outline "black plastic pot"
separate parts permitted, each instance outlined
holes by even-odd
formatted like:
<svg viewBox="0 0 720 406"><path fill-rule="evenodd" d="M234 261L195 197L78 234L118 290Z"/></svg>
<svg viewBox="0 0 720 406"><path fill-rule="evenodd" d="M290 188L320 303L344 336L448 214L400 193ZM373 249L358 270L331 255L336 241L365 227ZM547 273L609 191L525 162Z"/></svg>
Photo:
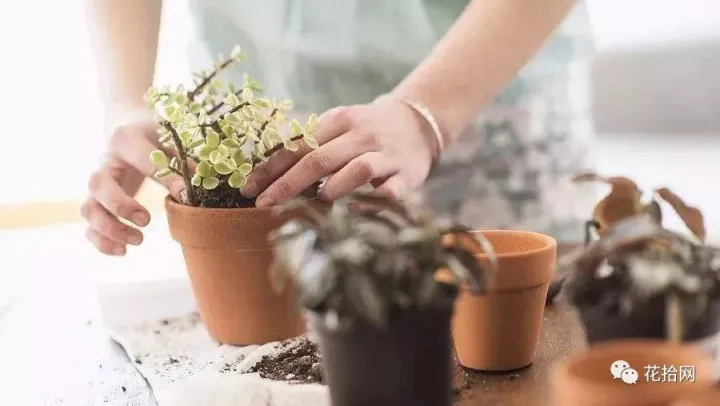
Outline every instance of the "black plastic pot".
<svg viewBox="0 0 720 406"><path fill-rule="evenodd" d="M662 339L667 337L665 322L665 308L663 299L657 299L647 304L647 310L640 316L621 317L616 311L598 307L580 310L579 315L584 326L589 344L622 338L653 338ZM690 341L700 340L714 335L720 331L720 301L715 300L710 303L706 319L690 325L685 340Z"/></svg>
<svg viewBox="0 0 720 406"><path fill-rule="evenodd" d="M452 405L451 380L451 353L450 326L452 309L428 309L423 311L414 310L400 311L395 314L387 330L382 330L360 320L354 322L350 328L338 331L329 331L316 315L309 315L311 325L318 335L325 377L329 387L332 406L448 406Z"/></svg>

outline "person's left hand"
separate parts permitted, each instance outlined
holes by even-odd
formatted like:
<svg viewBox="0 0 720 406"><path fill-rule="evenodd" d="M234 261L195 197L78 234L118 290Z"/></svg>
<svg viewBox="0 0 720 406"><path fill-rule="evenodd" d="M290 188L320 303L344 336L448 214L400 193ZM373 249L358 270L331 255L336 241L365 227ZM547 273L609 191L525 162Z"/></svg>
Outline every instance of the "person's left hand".
<svg viewBox="0 0 720 406"><path fill-rule="evenodd" d="M411 190L422 186L428 175L437 146L432 129L422 116L402 102L390 97L381 97L371 104L339 107L329 110L320 117L320 127L316 135L319 147L313 150L304 145L296 152L285 150L278 151L273 157L253 170L244 189L244 193L250 196L257 196L256 207L264 207L281 204L298 195L314 183L330 175L317 196L322 200L331 202L370 182L376 188L374 193L396 198Z"/></svg>

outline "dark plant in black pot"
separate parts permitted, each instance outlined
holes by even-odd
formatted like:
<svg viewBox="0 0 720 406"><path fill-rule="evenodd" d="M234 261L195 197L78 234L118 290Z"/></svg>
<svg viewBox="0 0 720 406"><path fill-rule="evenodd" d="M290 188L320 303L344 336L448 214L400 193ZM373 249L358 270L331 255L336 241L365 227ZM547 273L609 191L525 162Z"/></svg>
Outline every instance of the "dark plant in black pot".
<svg viewBox="0 0 720 406"><path fill-rule="evenodd" d="M276 260L273 275L277 288L282 289L288 277L295 282L299 296L299 304L305 310L313 330L318 335L324 376L329 386L333 406L403 406L451 406L451 342L450 323L459 283L477 293L482 293L492 279L490 269L484 269L473 254L479 252L494 255L490 244L466 228L437 221L419 205L357 192L346 200L336 203L329 215L322 215L301 201L297 203L305 209L307 221L297 219L287 222L273 233Z"/></svg>
<svg viewBox="0 0 720 406"><path fill-rule="evenodd" d="M585 327L589 343L622 338L664 338L679 342L701 340L716 335L720 329L720 248L707 245L697 239L664 229L648 214L619 221L606 231L603 236L560 260L560 266L567 275L563 294L577 310ZM709 343L713 348L718 344Z"/></svg>
<svg viewBox="0 0 720 406"><path fill-rule="evenodd" d="M585 223L585 246L595 239L603 236L619 222L638 216L648 216L661 226L663 222L663 213L661 208L660 201L668 203L681 218L690 231L702 241L705 237L705 229L702 213L696 208L688 205L678 196L667 188L660 188L655 190L650 201L643 201L643 192L633 180L620 176L603 177L595 173L580 173L572 177L573 182L581 183L586 182L601 182L610 186L610 192L600 200L593 209L592 218ZM566 275L561 272L556 272L556 279L550 286L545 304L551 304L562 289Z"/></svg>

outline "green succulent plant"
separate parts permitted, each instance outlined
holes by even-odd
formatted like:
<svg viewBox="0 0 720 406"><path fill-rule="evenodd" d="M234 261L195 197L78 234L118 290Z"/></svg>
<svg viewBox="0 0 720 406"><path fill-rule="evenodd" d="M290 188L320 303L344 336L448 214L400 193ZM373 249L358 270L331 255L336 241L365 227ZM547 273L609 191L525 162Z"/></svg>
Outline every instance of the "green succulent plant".
<svg viewBox="0 0 720 406"><path fill-rule="evenodd" d="M254 200L244 198L239 191L247 182L247 178L255 166L267 161L274 153L282 149L297 151L301 140L312 149L318 146L315 134L320 126L317 115L311 114L304 124L295 119L288 120L285 115L292 110L292 102L288 100L272 100L259 95L262 91L261 84L246 74L243 86L227 85L217 78L218 73L247 58L237 46L228 58L220 58L211 71L202 71L195 74L194 87L188 91L183 85L176 86L150 87L145 95L145 100L154 112L161 144L174 150L176 155L171 158L161 149L153 151L149 160L159 169L154 176L163 177L174 173L183 177L186 187L185 204L206 207L249 207L254 204Z"/></svg>
<svg viewBox="0 0 720 406"><path fill-rule="evenodd" d="M394 312L401 309L452 306L458 291L457 284L462 284L475 293L482 293L493 279L492 274L497 265L491 243L483 237L462 226L436 219L420 204L410 199L401 201L357 192L334 204L328 215L318 210L315 202L297 200L289 204L285 209L300 210L292 219L271 233L270 238L274 245L275 259L271 272L273 284L279 292L284 288L288 279L293 280L298 288L300 306L324 317L329 328L343 327L360 318L379 327L386 326ZM474 255L478 253L484 253L489 257L490 269L485 269ZM438 270L445 270L444 278L439 275Z"/></svg>

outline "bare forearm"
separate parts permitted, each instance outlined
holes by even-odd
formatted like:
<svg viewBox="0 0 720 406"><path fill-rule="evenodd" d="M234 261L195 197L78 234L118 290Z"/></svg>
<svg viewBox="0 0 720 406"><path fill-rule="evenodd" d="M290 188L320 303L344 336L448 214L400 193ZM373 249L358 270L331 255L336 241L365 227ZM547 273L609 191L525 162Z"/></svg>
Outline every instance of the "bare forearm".
<svg viewBox="0 0 720 406"><path fill-rule="evenodd" d="M114 116L144 109L143 94L153 82L158 41L162 0L89 0L89 26L98 69L104 108L109 120Z"/></svg>
<svg viewBox="0 0 720 406"><path fill-rule="evenodd" d="M523 66L540 48L555 28L574 6L575 0L473 0L466 8L458 20L430 54L393 92L402 97L418 101L425 105L434 113L447 144L452 141L516 74Z"/></svg>

